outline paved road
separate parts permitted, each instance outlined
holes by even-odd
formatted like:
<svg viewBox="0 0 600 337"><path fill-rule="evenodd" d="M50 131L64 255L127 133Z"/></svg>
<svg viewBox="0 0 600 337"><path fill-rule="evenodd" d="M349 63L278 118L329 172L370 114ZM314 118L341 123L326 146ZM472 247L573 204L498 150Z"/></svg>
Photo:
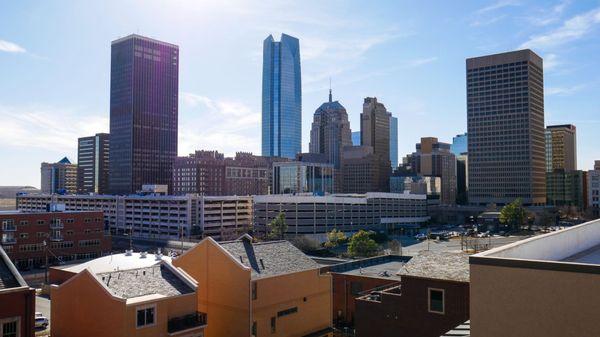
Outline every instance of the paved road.
<svg viewBox="0 0 600 337"><path fill-rule="evenodd" d="M36 297L36 312L40 312L49 319L50 324L48 325L47 329L43 330L43 329L36 330L36 336L44 336L50 333L50 329L51 319L50 314L51 302L49 298L47 296L43 295L39 295L37 296Z"/></svg>
<svg viewBox="0 0 600 337"><path fill-rule="evenodd" d="M404 255L412 255L422 250L441 251L461 251L461 242L460 238L454 238L447 241L426 240L421 242L415 243L411 241L407 242L402 242ZM499 237L479 238L468 238L470 245L475 244L480 247L486 247L489 249L497 247L511 243L528 238L530 236L509 236L511 237L497 236Z"/></svg>

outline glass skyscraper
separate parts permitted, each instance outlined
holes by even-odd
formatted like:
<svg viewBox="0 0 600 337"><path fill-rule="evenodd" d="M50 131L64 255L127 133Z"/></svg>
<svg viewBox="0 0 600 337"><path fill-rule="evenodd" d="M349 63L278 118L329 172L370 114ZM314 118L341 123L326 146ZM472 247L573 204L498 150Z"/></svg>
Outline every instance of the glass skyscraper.
<svg viewBox="0 0 600 337"><path fill-rule="evenodd" d="M280 42L276 42L271 35L264 40L263 49L262 115L262 155L295 158L296 154L301 152L301 74L299 40L283 33Z"/></svg>
<svg viewBox="0 0 600 337"><path fill-rule="evenodd" d="M110 117L109 192L115 194L129 194L140 190L143 184L165 184L171 187L173 162L177 155L178 133L178 75L179 53L178 46L133 34L112 42L111 50Z"/></svg>
<svg viewBox="0 0 600 337"><path fill-rule="evenodd" d="M398 118L391 116L390 112L390 160L392 168L395 169L398 167Z"/></svg>

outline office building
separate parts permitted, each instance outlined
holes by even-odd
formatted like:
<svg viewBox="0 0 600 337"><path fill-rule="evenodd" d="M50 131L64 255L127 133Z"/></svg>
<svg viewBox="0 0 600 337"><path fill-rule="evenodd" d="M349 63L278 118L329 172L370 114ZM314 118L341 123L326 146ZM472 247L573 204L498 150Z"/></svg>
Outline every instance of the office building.
<svg viewBox="0 0 600 337"><path fill-rule="evenodd" d="M391 115L382 103L378 102L376 98L368 97L364 99L363 110L361 114L361 146L367 146L372 147L373 151L373 169L377 171L374 189L366 192L384 192L389 191L389 176L391 172L390 155L390 119Z"/></svg>
<svg viewBox="0 0 600 337"><path fill-rule="evenodd" d="M207 314L198 310L198 283L184 272L172 265L169 258L158 254L134 253L128 251L124 254L117 254L90 261L81 265L70 266L62 270L63 274L70 274L68 280L51 286L51 299L52 335L68 337L88 336L92 337L109 336L119 337L140 336L155 336L159 337L176 336L188 337L203 336L207 325Z"/></svg>
<svg viewBox="0 0 600 337"><path fill-rule="evenodd" d="M597 315L600 310L600 302L597 297L600 292L600 219L558 231L533 237L470 256L470 314L471 336L499 337L504 336L547 336L551 337L576 336L600 336L600 330Z"/></svg>
<svg viewBox="0 0 600 337"><path fill-rule="evenodd" d="M464 153L468 153L468 135L469 134L465 133L464 134L460 134L453 137L451 146L450 147L450 151L456 155L454 156L459 156L459 155Z"/></svg>
<svg viewBox="0 0 600 337"><path fill-rule="evenodd" d="M58 162L54 163L49 163L43 162L41 165L41 189L42 193L49 193L72 194L77 193L77 177L78 173L77 164L72 164L68 158L65 157Z"/></svg>
<svg viewBox="0 0 600 337"><path fill-rule="evenodd" d="M559 170L572 171L577 170L577 156L576 133L576 127L573 125L553 125L551 126L547 126L545 131L546 147L546 172L551 172L555 170Z"/></svg>
<svg viewBox="0 0 600 337"><path fill-rule="evenodd" d="M543 59L529 49L466 59L466 66L468 124L469 186L469 200L471 204L486 205L492 203L503 205L520 198L525 205L542 205L546 204L543 71Z"/></svg>
<svg viewBox="0 0 600 337"><path fill-rule="evenodd" d="M360 146L361 144L361 136L360 131L356 131L351 133L352 145L355 146Z"/></svg>
<svg viewBox="0 0 600 337"><path fill-rule="evenodd" d="M267 225L281 213L285 215L287 226L287 234L293 235L323 234L335 229L349 233L360 230L391 231L396 231L419 228L429 220L427 209L426 195L420 195L385 193L367 193L365 194L336 194L324 196L304 195L272 195L254 196L254 219L255 229L259 232L264 232Z"/></svg>
<svg viewBox="0 0 600 337"><path fill-rule="evenodd" d="M427 337L437 337L459 324L469 319L469 258L467 254L458 253L423 251L407 260L375 261L360 261L350 262L348 268L343 265L332 266L333 270L339 269L344 276L353 275L352 280L359 279L359 283L349 283L355 287L355 292L368 279L380 278L388 280L388 284L371 290L367 289L360 291L354 300L355 309L354 324L356 337L374 336L393 337L401 335ZM338 289L343 293L345 289Z"/></svg>
<svg viewBox="0 0 600 337"><path fill-rule="evenodd" d="M365 193L375 191L389 191L389 185L386 189L381 184L384 179L380 176L389 170L389 166L382 168L379 156L375 156L373 152L373 147L369 146L352 146L343 148L341 175L340 191L343 193Z"/></svg>
<svg viewBox="0 0 600 337"><path fill-rule="evenodd" d="M17 209L27 212L34 212L45 211L49 205L64 205L65 211L102 211L107 229L114 235L122 235L131 233L135 237L141 238L172 239L212 236L218 240L223 236L229 236L233 233L245 233L252 224L252 198L248 196L201 196L195 195L175 196L150 194L125 196L103 195L24 195L17 196Z"/></svg>
<svg viewBox="0 0 600 337"><path fill-rule="evenodd" d="M456 203L460 205L464 205L468 204L469 177L468 176L468 153L462 153L456 156L456 179L457 183L456 198Z"/></svg>
<svg viewBox="0 0 600 337"><path fill-rule="evenodd" d="M280 41L276 42L271 35L264 40L263 49L262 108L262 156L273 156L293 159L297 153L301 152L301 119L302 107L300 53L299 40L283 33Z"/></svg>
<svg viewBox="0 0 600 337"><path fill-rule="evenodd" d="M112 42L111 47L110 119L110 161L109 192L113 194L126 194L135 193L145 184L159 184L171 186L173 160L177 157L178 133L178 87L179 49L176 45L133 34Z"/></svg>
<svg viewBox="0 0 600 337"><path fill-rule="evenodd" d="M311 130L309 148L310 153L319 153L325 155L329 163L333 164L335 169L339 169L341 166L343 147L352 145L350 126L346 109L337 101L332 101L332 94L330 89L328 102L324 103L315 111Z"/></svg>
<svg viewBox="0 0 600 337"><path fill-rule="evenodd" d="M198 311L206 312L208 319L205 337L234 336L331 336L331 276L319 274L319 265L287 241L254 242L252 237L245 235L237 240L219 243L209 238L204 240L173 261L174 266L181 269L203 286L197 293L198 299Z"/></svg>
<svg viewBox="0 0 600 337"><path fill-rule="evenodd" d="M457 179L456 170L456 157L450 150L450 144L439 142L437 138L433 137L421 138L421 142L416 144L416 151L410 156L412 169L417 175L426 176L440 177L442 185L440 202L445 205L450 205L455 204L456 200Z"/></svg>
<svg viewBox="0 0 600 337"><path fill-rule="evenodd" d="M108 193L109 166L109 134L105 133L99 133L94 136L78 138L78 161L77 194L87 194L91 193L100 194L104 194Z"/></svg>
<svg viewBox="0 0 600 337"><path fill-rule="evenodd" d="M36 333L35 329L36 291L27 284L3 249L3 245L0 246L0 335L5 336L28 337L34 337Z"/></svg>
<svg viewBox="0 0 600 337"><path fill-rule="evenodd" d="M414 174L406 175L396 173L390 177L390 193L419 194L426 195L427 199L428 205L435 205L440 204L440 200L442 188L442 180L440 177L415 175Z"/></svg>
<svg viewBox="0 0 600 337"><path fill-rule="evenodd" d="M586 208L590 210L592 216L596 217L600 217L600 161L595 161L595 169L587 171L586 180L586 185L587 203Z"/></svg>
<svg viewBox="0 0 600 337"><path fill-rule="evenodd" d="M547 204L554 206L575 206L580 209L584 209L584 173L579 170L575 170L567 171L563 169L556 169L551 172L546 172L547 198Z"/></svg>
<svg viewBox="0 0 600 337"><path fill-rule="evenodd" d="M333 164L314 162L292 161L294 162L279 162L273 164L273 173L272 194L285 194L312 193L318 195L322 195L334 193L335 172Z"/></svg>
<svg viewBox="0 0 600 337"><path fill-rule="evenodd" d="M390 146L389 144L390 150L390 160L392 169L395 169L398 165L398 118L390 115Z"/></svg>
<svg viewBox="0 0 600 337"><path fill-rule="evenodd" d="M46 263L46 255L50 264L63 263L74 260L94 258L110 253L112 245L110 236L104 230L104 220L103 213L98 211L69 212L57 211L24 212L20 211L0 212L0 218L2 239L1 243L8 255L18 268L28 269L34 267L38 268Z"/></svg>

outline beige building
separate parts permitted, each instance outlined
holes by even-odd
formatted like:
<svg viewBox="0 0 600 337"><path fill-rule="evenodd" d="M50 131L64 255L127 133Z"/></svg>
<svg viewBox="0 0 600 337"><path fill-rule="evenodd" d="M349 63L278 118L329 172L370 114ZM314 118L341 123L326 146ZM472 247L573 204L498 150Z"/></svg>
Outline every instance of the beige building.
<svg viewBox="0 0 600 337"><path fill-rule="evenodd" d="M208 325L205 333L207 337L247 337L280 336L299 337L308 336L319 337L330 336L332 320L331 315L331 276L320 274L319 265L300 251L287 241L275 241L255 243L250 236L245 235L238 240L218 243L211 238L205 239L173 261L173 265L183 270L197 281L201 285L197 294L198 311L208 313Z"/></svg>
<svg viewBox="0 0 600 337"><path fill-rule="evenodd" d="M470 314L471 336L476 337L569 337L600 336L600 219L562 230L534 237L490 250L470 257Z"/></svg>
<svg viewBox="0 0 600 337"><path fill-rule="evenodd" d="M63 159L55 163L49 163L43 162L40 169L41 177L41 189L42 193L50 193L73 194L77 193L77 185L78 169L77 164L72 164L66 156Z"/></svg>
<svg viewBox="0 0 600 337"><path fill-rule="evenodd" d="M570 125L557 125L547 126L545 131L546 141L546 172L552 172L555 170L563 170L567 172L577 170L577 154L576 131L576 126L568 124Z"/></svg>

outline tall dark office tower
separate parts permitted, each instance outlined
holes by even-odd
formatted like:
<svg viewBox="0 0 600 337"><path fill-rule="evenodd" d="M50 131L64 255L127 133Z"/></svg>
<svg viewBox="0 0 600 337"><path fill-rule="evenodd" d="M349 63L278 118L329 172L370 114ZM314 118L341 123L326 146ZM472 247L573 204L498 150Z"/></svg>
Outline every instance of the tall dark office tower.
<svg viewBox="0 0 600 337"><path fill-rule="evenodd" d="M383 104L378 102L376 98L368 97L364 99L363 110L361 114L361 146L369 146L373 148L373 153L374 165L379 172L377 186L377 191L389 191L389 177L391 173L390 150L390 120L391 114L388 112Z"/></svg>
<svg viewBox="0 0 600 337"><path fill-rule="evenodd" d="M136 35L131 35L112 42L111 49L110 140L110 166L109 189L112 194L127 194L136 192L144 184L164 184L171 185L173 161L177 155L178 117L178 80L179 48L175 45Z"/></svg>
<svg viewBox="0 0 600 337"><path fill-rule="evenodd" d="M519 198L527 205L544 205L546 200L545 164L544 107L543 84L543 59L529 49L511 52L466 59L468 127L469 183L469 202L481 205L491 203L502 205Z"/></svg>
<svg viewBox="0 0 600 337"><path fill-rule="evenodd" d="M296 154L301 152L301 74L299 40L283 33L280 42L275 42L271 35L264 40L263 47L262 113L262 156L295 158Z"/></svg>
<svg viewBox="0 0 600 337"><path fill-rule="evenodd" d="M77 186L77 193L82 194L87 194L91 193L100 194L106 194L108 191L109 165L109 134L105 133L99 133L94 136L78 138L78 163Z"/></svg>
<svg viewBox="0 0 600 337"><path fill-rule="evenodd" d="M337 101L332 101L332 95L330 89L329 97L329 101L324 103L315 111L310 137L309 149L310 153L320 153L325 155L329 163L334 165L334 169L340 169L343 149L346 146L352 146L351 133L350 126L346 109Z"/></svg>
<svg viewBox="0 0 600 337"><path fill-rule="evenodd" d="M552 172L555 170L563 170L567 172L577 170L577 156L576 133L576 127L573 125L553 125L546 127L545 135L546 137L546 172Z"/></svg>

